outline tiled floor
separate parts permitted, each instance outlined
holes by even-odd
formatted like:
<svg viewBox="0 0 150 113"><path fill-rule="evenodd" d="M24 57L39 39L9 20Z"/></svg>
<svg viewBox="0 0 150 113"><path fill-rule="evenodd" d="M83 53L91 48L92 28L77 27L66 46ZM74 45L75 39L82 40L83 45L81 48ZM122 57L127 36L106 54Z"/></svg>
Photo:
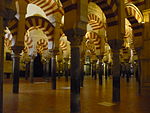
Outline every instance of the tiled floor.
<svg viewBox="0 0 150 113"><path fill-rule="evenodd" d="M8 82L4 84L4 113L70 113L70 104L69 106L70 100L70 89L69 84L71 83L64 82L64 78L60 78L62 79L57 80L57 90L51 90L51 83L40 82L32 84L28 82L21 81L20 88L20 93L18 94L12 94L12 84ZM122 77L121 80L121 100L120 104L113 104L111 100L112 100L112 79L110 78L106 81L104 82L102 86L99 86L98 81L94 80L93 81L90 76L85 78L84 86L81 90L81 113L150 113L150 90L144 90L142 94L142 95L139 96L137 92L136 83L133 77L130 83L126 83L124 79Z"/></svg>

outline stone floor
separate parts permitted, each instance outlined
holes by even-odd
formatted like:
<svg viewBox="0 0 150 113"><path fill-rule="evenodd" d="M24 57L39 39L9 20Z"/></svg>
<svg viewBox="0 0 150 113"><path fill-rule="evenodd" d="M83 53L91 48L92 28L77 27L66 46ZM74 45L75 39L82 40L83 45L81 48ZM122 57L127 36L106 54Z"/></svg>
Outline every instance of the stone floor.
<svg viewBox="0 0 150 113"><path fill-rule="evenodd" d="M60 78L57 82L57 90L51 90L51 83L49 82L36 82L33 84L23 80L21 80L20 85L20 93L18 94L12 94L12 84L8 81L4 83L4 113L69 113L70 111L70 104L69 106L70 100L70 91L69 82L64 82L64 78ZM141 95L138 95L137 90L137 84L134 78L131 79L130 83L126 83L125 79L121 77L121 100L120 104L116 104L112 103L112 80L110 77L106 82L106 79L101 87L98 83L98 80L94 80L90 77L86 77L85 79L84 86L81 90L81 113L150 113L150 90L148 89L143 90Z"/></svg>

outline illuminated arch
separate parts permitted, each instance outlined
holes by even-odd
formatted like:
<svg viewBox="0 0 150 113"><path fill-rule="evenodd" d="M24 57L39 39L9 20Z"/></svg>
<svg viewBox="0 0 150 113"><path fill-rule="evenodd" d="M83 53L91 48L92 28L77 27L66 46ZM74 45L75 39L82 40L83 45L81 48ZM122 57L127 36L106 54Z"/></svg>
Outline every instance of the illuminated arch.
<svg viewBox="0 0 150 113"><path fill-rule="evenodd" d="M43 8L44 13L45 11L46 16L49 16L57 12L63 15L64 13L63 9L62 8L61 6L60 8L54 0L25 0L27 3L31 3L36 5L40 7L42 10Z"/></svg>
<svg viewBox="0 0 150 113"><path fill-rule="evenodd" d="M92 30L96 30L104 28L105 29L106 29L103 22L101 21L99 17L94 14L88 14L88 23L92 28Z"/></svg>
<svg viewBox="0 0 150 113"><path fill-rule="evenodd" d="M142 22L143 20L143 16L139 9L133 4L129 3L127 5L126 3L126 8L125 9L126 13L126 17L129 21L131 24L131 28L132 26L134 38L137 37L142 37L143 33L143 26Z"/></svg>

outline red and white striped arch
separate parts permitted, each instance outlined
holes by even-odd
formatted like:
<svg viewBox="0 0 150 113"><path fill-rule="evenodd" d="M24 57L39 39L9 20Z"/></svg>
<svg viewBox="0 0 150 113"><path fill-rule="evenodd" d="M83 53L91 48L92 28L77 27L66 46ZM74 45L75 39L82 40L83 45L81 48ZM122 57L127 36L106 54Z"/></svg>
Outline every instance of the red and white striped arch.
<svg viewBox="0 0 150 113"><path fill-rule="evenodd" d="M127 3L125 8L127 16L131 16L135 17L135 18L140 24L143 20L143 16L139 9L133 4L132 3L128 3L128 5Z"/></svg>
<svg viewBox="0 0 150 113"><path fill-rule="evenodd" d="M36 5L40 7L42 10L43 8L44 13L45 11L46 16L49 16L57 12L58 14L59 12L62 16L64 13L63 8L59 6L58 5L55 0L24 0L28 3L31 3Z"/></svg>
<svg viewBox="0 0 150 113"><path fill-rule="evenodd" d="M49 39L47 40L51 41L53 40L52 37L54 30L54 26L46 19L42 17L38 16L31 16L26 18L25 27L26 31L29 29L34 28L32 29L37 28L42 29L45 34L46 34ZM14 36L12 37L15 38L17 37L17 32L18 34L17 29L18 25L18 21L16 18L12 20L8 23L8 29L12 32L10 33Z"/></svg>
<svg viewBox="0 0 150 113"><path fill-rule="evenodd" d="M34 48L33 47L33 40L29 37L29 33L26 33L24 43L26 44L24 45L28 47L28 49ZM29 31L28 30L28 32L29 32Z"/></svg>
<svg viewBox="0 0 150 113"><path fill-rule="evenodd" d="M90 0L95 3L101 8L104 13L105 14L108 27L111 26L113 26L118 25L118 21L119 17L118 19L117 9L118 11L117 4L116 5L115 0Z"/></svg>
<svg viewBox="0 0 150 113"><path fill-rule="evenodd" d="M26 31L30 28L40 28L42 31L43 29L43 31L47 36L49 41L52 41L53 40L52 36L54 32L54 26L46 19L42 17L38 16L29 16L31 17L27 17L26 20L25 27Z"/></svg>
<svg viewBox="0 0 150 113"><path fill-rule="evenodd" d="M14 19L9 21L8 26L7 26L11 33L14 39L15 37L16 39L17 35L18 31L17 33L18 21L18 20L19 19L15 18Z"/></svg>
<svg viewBox="0 0 150 113"><path fill-rule="evenodd" d="M26 45L23 50L23 53L28 53L28 47Z"/></svg>
<svg viewBox="0 0 150 113"><path fill-rule="evenodd" d="M48 42L44 39L39 39L41 40L37 41L37 46L36 44L37 52L41 54L42 54L44 50L45 51L48 50Z"/></svg>
<svg viewBox="0 0 150 113"><path fill-rule="evenodd" d="M126 3L132 3L137 6L141 6L145 4L145 0L126 0Z"/></svg>
<svg viewBox="0 0 150 113"><path fill-rule="evenodd" d="M131 24L131 28L132 26L134 38L137 37L141 37L143 34L143 23L142 25L143 18L142 14L138 8L133 4L129 3L130 4L126 4L126 9L125 7L126 11L126 17L129 21Z"/></svg>
<svg viewBox="0 0 150 113"><path fill-rule="evenodd" d="M86 39L91 41L95 46L96 51L98 49L100 49L101 45L101 38L97 33L93 32L87 32L86 35Z"/></svg>
<svg viewBox="0 0 150 113"><path fill-rule="evenodd" d="M92 28L92 30L98 30L103 28L106 29L105 25L104 24L97 15L93 14L89 13L91 14L88 14L88 23Z"/></svg>
<svg viewBox="0 0 150 113"><path fill-rule="evenodd" d="M60 40L60 44L59 45L61 49L63 52L67 50L67 42L63 40Z"/></svg>

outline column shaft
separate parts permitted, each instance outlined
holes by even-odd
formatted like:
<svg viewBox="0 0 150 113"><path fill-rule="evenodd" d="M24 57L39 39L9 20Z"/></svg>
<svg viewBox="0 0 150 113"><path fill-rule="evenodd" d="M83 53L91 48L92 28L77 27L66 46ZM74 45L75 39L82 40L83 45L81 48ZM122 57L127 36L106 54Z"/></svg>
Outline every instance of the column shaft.
<svg viewBox="0 0 150 113"><path fill-rule="evenodd" d="M54 89L55 91L56 87L56 56L54 52L51 59L51 71L52 85L52 89Z"/></svg>
<svg viewBox="0 0 150 113"><path fill-rule="evenodd" d="M25 79L28 80L30 73L30 62L28 62L27 64L26 62L26 66L25 75Z"/></svg>
<svg viewBox="0 0 150 113"><path fill-rule="evenodd" d="M3 68L4 56L4 38L2 38L3 36L3 17L0 16L0 113L3 113L3 69L4 67Z"/></svg>
<svg viewBox="0 0 150 113"><path fill-rule="evenodd" d="M64 71L65 69L65 80L68 81L69 72L68 71L68 63L69 59L67 58L65 58L64 69L65 67Z"/></svg>
<svg viewBox="0 0 150 113"><path fill-rule="evenodd" d="M49 81L49 59L46 63L46 80Z"/></svg>
<svg viewBox="0 0 150 113"><path fill-rule="evenodd" d="M92 75L95 80L97 79L96 70L96 62L98 61L93 61L92 66Z"/></svg>
<svg viewBox="0 0 150 113"><path fill-rule="evenodd" d="M138 74L137 72L138 76L137 80L138 82L138 93L140 96L141 92L141 60L142 59L138 58Z"/></svg>
<svg viewBox="0 0 150 113"><path fill-rule="evenodd" d="M113 73L112 72L113 80L113 102L120 102L120 65L119 54L119 50L115 50L114 52L113 50L113 62L112 71Z"/></svg>
<svg viewBox="0 0 150 113"><path fill-rule="evenodd" d="M61 61L58 61L58 78L62 77L61 76Z"/></svg>
<svg viewBox="0 0 150 113"><path fill-rule="evenodd" d="M103 73L102 63L103 62L99 61L99 84L102 85L103 81L102 77Z"/></svg>
<svg viewBox="0 0 150 113"><path fill-rule="evenodd" d="M108 77L108 65L109 64L105 63L105 78L107 81Z"/></svg>
<svg viewBox="0 0 150 113"><path fill-rule="evenodd" d="M80 68L81 66L80 73L81 81L80 86L83 87L84 79L84 60L81 60L81 64Z"/></svg>
<svg viewBox="0 0 150 113"><path fill-rule="evenodd" d="M71 47L71 113L80 113L80 48L78 47Z"/></svg>
<svg viewBox="0 0 150 113"><path fill-rule="evenodd" d="M20 59L19 53L14 53L13 56L13 93L19 93L19 71L20 69L19 67L20 63L19 65Z"/></svg>
<svg viewBox="0 0 150 113"><path fill-rule="evenodd" d="M34 59L31 58L30 65L30 73L29 71L30 77L30 82L33 83L34 81L33 77L34 79Z"/></svg>

